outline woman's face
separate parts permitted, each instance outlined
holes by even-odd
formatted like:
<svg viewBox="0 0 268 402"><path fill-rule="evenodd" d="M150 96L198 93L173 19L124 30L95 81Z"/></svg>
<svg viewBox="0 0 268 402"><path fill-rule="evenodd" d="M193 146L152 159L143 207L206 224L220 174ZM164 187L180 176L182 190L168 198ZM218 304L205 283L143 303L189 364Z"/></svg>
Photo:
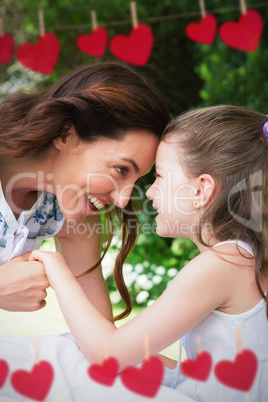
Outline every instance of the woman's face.
<svg viewBox="0 0 268 402"><path fill-rule="evenodd" d="M63 143L61 139L54 140L56 152L52 169L53 177L53 191L56 195L62 212L67 220L78 222L87 215L93 215L105 205L114 204L120 208L125 207L128 203L134 184L138 178L147 173L151 168L155 158L156 151L159 141L157 137L145 131L140 130L128 132L121 140L102 138L92 144L86 144L78 139L73 131Z"/></svg>
<svg viewBox="0 0 268 402"><path fill-rule="evenodd" d="M184 237L191 238L195 231L195 223L196 211L194 207L194 202L196 190L193 181L187 178L179 161L179 157L176 144L168 143L162 141L158 148L156 156L156 180L146 193L147 197L153 201L153 207L157 210L158 214L156 217L158 235L166 237Z"/></svg>

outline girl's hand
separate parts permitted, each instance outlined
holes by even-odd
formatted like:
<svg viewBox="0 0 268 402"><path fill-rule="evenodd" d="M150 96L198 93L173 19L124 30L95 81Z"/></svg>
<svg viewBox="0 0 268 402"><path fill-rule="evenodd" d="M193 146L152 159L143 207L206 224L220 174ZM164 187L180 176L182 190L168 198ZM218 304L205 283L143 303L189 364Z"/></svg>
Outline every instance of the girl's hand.
<svg viewBox="0 0 268 402"><path fill-rule="evenodd" d="M29 258L29 261L38 261L42 263L45 269L48 280L50 285L53 289L64 280L72 279L76 279L75 278L70 269L63 256L58 252L53 252L37 250L33 250Z"/></svg>

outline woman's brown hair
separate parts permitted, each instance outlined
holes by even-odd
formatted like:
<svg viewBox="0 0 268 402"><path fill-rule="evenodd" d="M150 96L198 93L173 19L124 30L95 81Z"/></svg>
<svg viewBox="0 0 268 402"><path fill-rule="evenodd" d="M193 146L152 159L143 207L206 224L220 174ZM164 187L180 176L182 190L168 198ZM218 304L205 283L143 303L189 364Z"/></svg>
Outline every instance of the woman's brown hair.
<svg viewBox="0 0 268 402"><path fill-rule="evenodd" d="M249 244L254 251L256 284L261 295L267 302L267 318L268 316L268 301L260 283L263 279L268 284L268 142L268 138L264 137L263 126L268 120L267 116L249 108L234 106L221 105L186 112L175 119L168 125L163 135L163 141L175 141L180 151L180 158L185 170L186 175L193 178L205 173L211 175L217 183L219 190L200 218L198 230L198 239L202 244L207 246L202 237L202 229L208 223L213 229L213 235L220 241L225 241L230 239L241 240Z"/></svg>
<svg viewBox="0 0 268 402"><path fill-rule="evenodd" d="M160 138L162 133L170 118L166 105L156 92L146 82L140 75L128 67L115 63L96 63L76 70L63 77L59 82L43 92L32 94L18 93L10 95L0 104L0 157L14 158L39 156L51 147L55 138L67 135L69 129L73 125L79 138L87 143L91 143L103 137L115 139L121 139L129 132L133 130L144 130ZM137 237L137 220L131 202L121 211L117 209L116 213L123 223L122 248L115 263L114 274L116 284L126 306L125 311L115 319L122 318L131 312L131 299L123 278L123 264ZM112 232L108 239L102 259L111 242ZM111 219L110 214L107 219Z"/></svg>

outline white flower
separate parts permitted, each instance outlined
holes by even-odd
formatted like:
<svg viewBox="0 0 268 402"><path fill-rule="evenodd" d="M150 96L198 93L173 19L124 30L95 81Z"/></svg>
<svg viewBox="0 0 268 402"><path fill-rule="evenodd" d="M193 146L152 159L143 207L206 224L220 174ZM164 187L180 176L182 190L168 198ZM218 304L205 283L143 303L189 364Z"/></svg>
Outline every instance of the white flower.
<svg viewBox="0 0 268 402"><path fill-rule="evenodd" d="M113 252L109 251L108 251L105 256L102 262L102 269L104 277L105 279L113 273L114 265L116 257L117 254Z"/></svg>
<svg viewBox="0 0 268 402"><path fill-rule="evenodd" d="M153 286L153 285L152 281L148 280L147 276L144 274L138 276L136 282L136 286L143 288L141 289L150 290Z"/></svg>
<svg viewBox="0 0 268 402"><path fill-rule="evenodd" d="M133 268L131 264L125 263L123 269L124 269L124 273L127 273L125 274L132 272Z"/></svg>
<svg viewBox="0 0 268 402"><path fill-rule="evenodd" d="M149 292L144 290L145 291L141 291L136 297L136 302L139 304L143 303L144 302L145 302L149 295Z"/></svg>
<svg viewBox="0 0 268 402"><path fill-rule="evenodd" d="M148 307L154 303L156 301L154 300L149 300L147 303L147 305Z"/></svg>
<svg viewBox="0 0 268 402"><path fill-rule="evenodd" d="M125 282L127 287L130 287L128 286L132 285L133 282L135 282L138 276L139 275L135 272L131 272L126 275L125 276Z"/></svg>
<svg viewBox="0 0 268 402"><path fill-rule="evenodd" d="M139 264L136 264L135 269L136 272L138 273L142 273L143 271L143 265L141 263L137 263Z"/></svg>
<svg viewBox="0 0 268 402"><path fill-rule="evenodd" d="M162 266L158 266L155 270L155 272L159 275L164 275L165 273L166 272L164 267Z"/></svg>
<svg viewBox="0 0 268 402"><path fill-rule="evenodd" d="M144 261L143 264L144 267L147 268L148 268L150 264L149 263L148 261Z"/></svg>
<svg viewBox="0 0 268 402"><path fill-rule="evenodd" d="M178 271L176 268L171 268L167 271L167 275L170 277L175 277L177 275Z"/></svg>
<svg viewBox="0 0 268 402"><path fill-rule="evenodd" d="M152 279L152 281L155 285L159 284L162 280L162 277L159 275L154 275Z"/></svg>
<svg viewBox="0 0 268 402"><path fill-rule="evenodd" d="M114 291L110 293L110 297L111 303L116 304L121 300L121 297L118 291Z"/></svg>

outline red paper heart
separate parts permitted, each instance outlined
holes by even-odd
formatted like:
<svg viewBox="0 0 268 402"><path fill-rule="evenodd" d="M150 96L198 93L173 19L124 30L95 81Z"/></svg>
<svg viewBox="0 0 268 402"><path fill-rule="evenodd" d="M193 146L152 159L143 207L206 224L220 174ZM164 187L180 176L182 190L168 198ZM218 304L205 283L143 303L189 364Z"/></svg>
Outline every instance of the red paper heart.
<svg viewBox="0 0 268 402"><path fill-rule="evenodd" d="M153 33L151 29L148 25L144 24L139 24L138 27L132 29L129 37L124 35L118 35L114 37L111 41L110 45L110 49L114 56L123 61L135 65L142 66L146 65L150 56L152 50L153 44Z"/></svg>
<svg viewBox="0 0 268 402"><path fill-rule="evenodd" d="M116 379L116 375L118 374L118 370L119 366L117 361L114 357L110 357L104 361L102 365L94 364L89 367L88 372L89 376L95 381L99 383L108 386L114 385L113 384Z"/></svg>
<svg viewBox="0 0 268 402"><path fill-rule="evenodd" d="M76 43L78 48L83 52L89 55L91 55L97 57L102 57L105 52L106 47L108 39L108 34L105 28L101 27L98 27L92 31L91 35L86 34L80 35L77 39Z"/></svg>
<svg viewBox="0 0 268 402"><path fill-rule="evenodd" d="M244 350L240 353L238 353L234 362L226 360L220 361L215 367L215 375L218 380L225 385L229 387L237 389L243 391L249 391L253 384L255 377L257 373L258 365L258 361L256 355L252 351L248 350Z"/></svg>
<svg viewBox="0 0 268 402"><path fill-rule="evenodd" d="M138 394L148 397L153 397L157 395L158 390L161 385L164 373L163 365L161 361L158 357L154 356L143 362L142 366L140 368L136 367L128 367L122 371L121 375L121 379L123 383L129 390L133 391Z"/></svg>
<svg viewBox="0 0 268 402"><path fill-rule="evenodd" d="M227 22L221 25L219 31L219 35L222 41L229 46L240 50L252 52L256 50L258 46L261 36L263 28L263 24L262 19L259 13L254 10L247 10L246 14L242 14L240 18L238 23L232 22Z"/></svg>
<svg viewBox="0 0 268 402"><path fill-rule="evenodd" d="M30 372L23 370L19 370L14 372L11 377L11 383L13 387L16 391L22 395L39 401L44 401L49 391L52 384L54 375L53 368L49 362L45 361L40 361L39 363L34 365L32 371Z"/></svg>
<svg viewBox="0 0 268 402"><path fill-rule="evenodd" d="M209 353L204 351L199 354L198 355L196 359L197 360L186 360L181 363L181 372L185 375L191 378L201 381L205 381L208 379L212 365L212 359Z"/></svg>
<svg viewBox="0 0 268 402"><path fill-rule="evenodd" d="M8 373L9 369L7 362L4 360L0 360L0 388L2 388L7 378Z"/></svg>
<svg viewBox="0 0 268 402"><path fill-rule="evenodd" d="M212 44L216 35L217 29L217 22L216 18L212 15L210 14L206 14L200 21L199 23L192 22L186 26L186 33L188 37L194 41L205 44Z"/></svg>
<svg viewBox="0 0 268 402"><path fill-rule="evenodd" d="M5 34L2 36L0 36L0 63L4 64L8 64L11 59L13 53L14 47L14 41L13 37L9 34Z"/></svg>
<svg viewBox="0 0 268 402"><path fill-rule="evenodd" d="M47 33L43 36L39 37L36 45L28 43L23 43L17 48L16 55L20 63L31 70L41 73L46 74L51 74L56 64L60 51L60 43L56 35L52 33Z"/></svg>

